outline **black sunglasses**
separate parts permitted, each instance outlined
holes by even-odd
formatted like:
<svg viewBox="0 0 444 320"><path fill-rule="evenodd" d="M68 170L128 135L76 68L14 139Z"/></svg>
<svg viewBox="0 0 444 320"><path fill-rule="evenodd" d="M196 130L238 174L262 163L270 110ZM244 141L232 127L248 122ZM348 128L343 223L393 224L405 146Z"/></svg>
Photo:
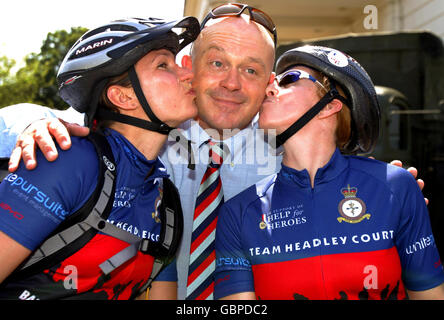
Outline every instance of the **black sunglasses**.
<svg viewBox="0 0 444 320"><path fill-rule="evenodd" d="M224 4L212 9L203 20L201 24L201 30L210 19L211 19L229 16L240 16L245 9L248 9L250 19L263 26L270 32L273 34L275 48L277 44L277 34L275 25L271 18L264 12L258 9L252 7L246 4L234 3L227 3L229 4Z"/></svg>

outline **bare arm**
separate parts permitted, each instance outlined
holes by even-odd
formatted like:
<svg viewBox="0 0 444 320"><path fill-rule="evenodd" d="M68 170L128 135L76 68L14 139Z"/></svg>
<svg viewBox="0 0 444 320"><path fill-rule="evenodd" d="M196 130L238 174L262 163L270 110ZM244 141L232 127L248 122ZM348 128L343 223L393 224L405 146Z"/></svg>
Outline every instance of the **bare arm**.
<svg viewBox="0 0 444 320"><path fill-rule="evenodd" d="M415 291L407 290L408 295L411 300L444 300L444 283L434 288L422 291Z"/></svg>
<svg viewBox="0 0 444 320"><path fill-rule="evenodd" d="M221 298L221 300L256 300L255 292L240 292L242 293L238 293L234 294Z"/></svg>
<svg viewBox="0 0 444 320"><path fill-rule="evenodd" d="M0 262L1 260L0 269L0 283L15 270L24 259L30 255L31 251L24 247L4 233L0 231Z"/></svg>
<svg viewBox="0 0 444 320"><path fill-rule="evenodd" d="M148 300L177 300L177 282L169 281L153 281L151 288L148 293Z"/></svg>

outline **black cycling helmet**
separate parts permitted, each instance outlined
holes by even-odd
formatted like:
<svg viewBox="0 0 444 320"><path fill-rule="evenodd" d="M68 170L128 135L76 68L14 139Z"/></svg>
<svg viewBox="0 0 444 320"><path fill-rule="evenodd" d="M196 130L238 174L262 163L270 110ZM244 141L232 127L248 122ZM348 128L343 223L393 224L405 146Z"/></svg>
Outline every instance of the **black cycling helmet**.
<svg viewBox="0 0 444 320"><path fill-rule="evenodd" d="M326 47L306 45L286 51L278 60L276 66L276 73L279 74L296 65L303 65L318 71L326 75L332 81L333 89L325 95L331 98L324 97L324 103L318 106L313 117L327 104L335 98L342 100L334 86L335 84L339 84L344 91L347 97L345 102L351 111L351 135L350 140L341 151L345 153L367 153L372 151L378 139L380 122L380 108L373 82L362 66L354 59L338 50ZM286 139L290 136L295 133L291 130L280 140Z"/></svg>
<svg viewBox="0 0 444 320"><path fill-rule="evenodd" d="M94 117L122 122L165 134L169 133L172 129L157 118L153 113L143 94L133 65L150 51L166 48L176 54L187 45L196 39L200 31L199 21L193 17L186 17L182 19L168 22L164 20L155 18L142 19L136 18L117 20L86 32L70 49L62 63L58 72L57 78L59 85L59 94L63 100L78 111L86 114L86 125L91 126ZM109 78L119 75L128 71L131 82L139 101L152 122L114 113L103 108L97 109L99 97ZM172 29L181 29L181 33L176 33Z"/></svg>

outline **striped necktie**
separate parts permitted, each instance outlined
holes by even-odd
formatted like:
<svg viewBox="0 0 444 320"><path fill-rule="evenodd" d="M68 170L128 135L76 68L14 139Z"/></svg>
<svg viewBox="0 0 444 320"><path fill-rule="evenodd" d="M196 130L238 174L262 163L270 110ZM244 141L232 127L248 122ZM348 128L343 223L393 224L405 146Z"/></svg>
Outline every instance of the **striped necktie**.
<svg viewBox="0 0 444 320"><path fill-rule="evenodd" d="M223 161L223 143L216 144L209 139L208 143L210 147L209 154L209 164L203 177L200 185L195 207L193 225L187 286L187 300L198 300L213 299L214 283L215 257L215 234L217 219L217 212L224 201L222 186L220 176L220 168Z"/></svg>

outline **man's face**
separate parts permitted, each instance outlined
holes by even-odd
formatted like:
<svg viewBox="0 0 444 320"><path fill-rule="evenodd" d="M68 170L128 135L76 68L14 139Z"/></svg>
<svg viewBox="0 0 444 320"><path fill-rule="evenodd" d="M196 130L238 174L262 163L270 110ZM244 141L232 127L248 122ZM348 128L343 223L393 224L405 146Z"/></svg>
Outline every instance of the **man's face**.
<svg viewBox="0 0 444 320"><path fill-rule="evenodd" d="M257 113L264 99L266 86L273 80L272 71L274 60L274 48L273 41L269 34L255 23L241 17L217 19L215 24L205 26L199 39L195 42L193 56L193 69L194 75L193 86L197 96L196 103L198 107L200 125L204 128L212 128L217 130L221 133L223 129L242 129L246 127Z"/></svg>

